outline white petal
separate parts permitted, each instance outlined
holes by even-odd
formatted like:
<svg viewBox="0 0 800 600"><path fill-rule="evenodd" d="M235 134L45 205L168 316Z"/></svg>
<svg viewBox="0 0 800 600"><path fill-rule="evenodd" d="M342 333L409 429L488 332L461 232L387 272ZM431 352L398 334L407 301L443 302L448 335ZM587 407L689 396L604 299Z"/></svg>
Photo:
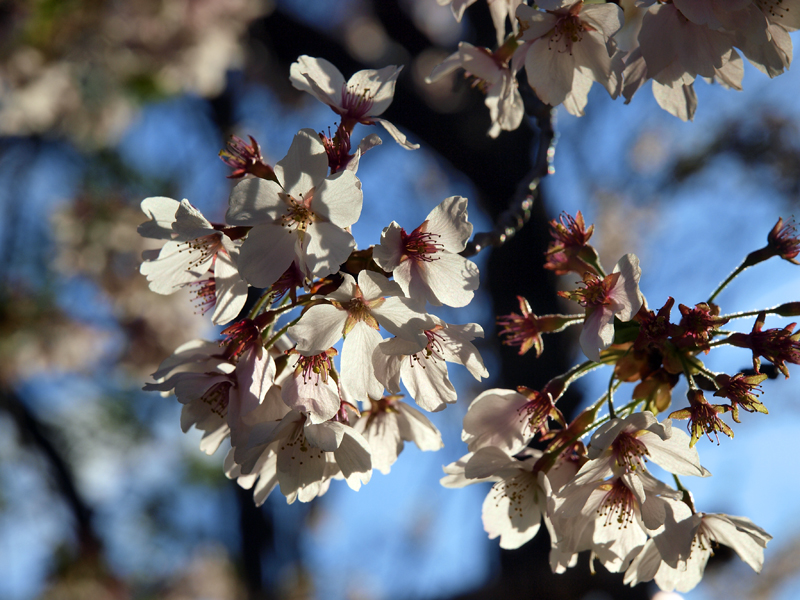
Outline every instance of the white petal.
<svg viewBox="0 0 800 600"><path fill-rule="evenodd" d="M641 271L638 258L633 254L625 254L618 262L614 269L614 273L620 273L620 277L609 294L614 303L614 310L618 318L624 322L631 320L640 309L643 303L643 299L639 289L639 280L641 276Z"/></svg>
<svg viewBox="0 0 800 600"><path fill-rule="evenodd" d="M382 114L392 102L397 78L403 67L390 66L377 70L363 70L355 73L347 82L348 93L359 96L363 94L370 98L372 102L372 106L369 111L369 116L376 116Z"/></svg>
<svg viewBox="0 0 800 600"><path fill-rule="evenodd" d="M338 69L328 61L324 59L302 55L290 66L290 79L292 84L296 89L312 94L323 103L336 106L340 103L342 90L345 84L344 78ZM313 81L316 85L314 89L309 85L309 79Z"/></svg>
<svg viewBox="0 0 800 600"><path fill-rule="evenodd" d="M341 444L334 454L338 465L349 487L357 491L361 485L369 482L372 472L372 466L370 448L365 439L356 431L352 428L347 428Z"/></svg>
<svg viewBox="0 0 800 600"><path fill-rule="evenodd" d="M380 244L373 247L373 259L384 271L391 272L397 268L400 264L403 256L403 247L401 235L402 229L399 224L394 221L382 231Z"/></svg>
<svg viewBox="0 0 800 600"><path fill-rule="evenodd" d="M575 68L575 60L573 55L567 52L561 52L557 44L551 44L549 38L540 38L534 42L528 51L525 61L526 74L529 83L541 100L545 103L554 106L562 103L571 89Z"/></svg>
<svg viewBox="0 0 800 600"><path fill-rule="evenodd" d="M316 277L322 277L338 271L340 266L345 262L356 245L355 241L352 235L338 226L324 221L319 221L309 225L303 239L304 262L308 273Z"/></svg>
<svg viewBox="0 0 800 600"><path fill-rule="evenodd" d="M378 307L371 309L373 315L381 326L394 335L419 344L417 349L422 350L427 344L427 338L424 334L424 330L432 328L434 323L430 315L418 312L413 306L412 301L406 298L389 297Z"/></svg>
<svg viewBox="0 0 800 600"><path fill-rule="evenodd" d="M520 411L529 402L526 397L513 390L499 389L491 389L480 394L471 404L463 422L464 433L469 437L469 451L475 451L486 446L496 446L511 455L516 454L524 448L533 436L527 429L527 425Z"/></svg>
<svg viewBox="0 0 800 600"><path fill-rule="evenodd" d="M341 423L335 422L330 422L318 424L313 424L306 422L304 429L304 434L308 442L313 446L327 452L332 452L339 448L344 437L347 427Z"/></svg>
<svg viewBox="0 0 800 600"><path fill-rule="evenodd" d="M175 214L175 220L172 226L173 231L177 234L176 239L188 241L208 235L215 232L215 230L209 221L203 216L201 212L191 205L185 198L181 202Z"/></svg>
<svg viewBox="0 0 800 600"><path fill-rule="evenodd" d="M325 179L328 171L328 158L324 146L315 132L310 129L303 129L295 135L287 155L275 165L274 170L286 193L298 199L305 195Z"/></svg>
<svg viewBox="0 0 800 600"><path fill-rule="evenodd" d="M286 204L280 195L283 191L279 185L273 181L256 178L242 180L233 188L229 200L229 207L226 213L226 222L233 225L255 225L261 223L271 223L279 219L281 215L286 214Z"/></svg>
<svg viewBox="0 0 800 600"><path fill-rule="evenodd" d="M530 473L523 472L515 478L495 483L483 503L482 514L483 525L491 540L500 537L500 547L506 549L514 549L518 548L534 537L540 528L542 512L537 502L538 487L535 480L535 476Z"/></svg>
<svg viewBox="0 0 800 600"><path fill-rule="evenodd" d="M604 306L593 308L590 314L587 314L580 337L580 346L584 353L589 359L598 362L600 359L600 351L608 348L613 343L614 337L613 312Z"/></svg>
<svg viewBox="0 0 800 600"><path fill-rule="evenodd" d="M243 280L236 266L227 252L217 252L214 269L214 277L216 289L216 302L212 318L212 322L217 325L222 325L236 318L247 300L248 288L247 282Z"/></svg>
<svg viewBox="0 0 800 600"><path fill-rule="evenodd" d="M386 120L378 118L374 118L370 120L383 126L386 130L393 138L397 142L404 148L408 150L412 150L420 148L419 144L414 144L408 141L407 137L397 129L397 127L390 122Z"/></svg>
<svg viewBox="0 0 800 600"><path fill-rule="evenodd" d="M206 255L201 249L195 248L183 242L167 241L155 260L145 260L140 267L140 272L148 278L150 289L156 293L168 295L174 293L184 285L198 280L211 266L214 255Z"/></svg>
<svg viewBox="0 0 800 600"><path fill-rule="evenodd" d="M352 402L356 401L367 404L370 398L376 400L380 399L383 394L383 385L376 379L372 363L372 357L378 345L383 339L378 331L363 322L358 322L347 335L342 348L341 363L341 382L342 388L348 400Z"/></svg>
<svg viewBox="0 0 800 600"><path fill-rule="evenodd" d="M297 254L298 237L294 231L277 224L260 224L251 229L241 247L238 259L238 268L243 277L253 286L263 288L270 286L289 268Z"/></svg>
<svg viewBox="0 0 800 600"><path fill-rule="evenodd" d="M374 300L382 297L391 296L403 296L402 291L397 283L389 280L382 274L367 270L363 270L359 273L358 280L358 285L366 300Z"/></svg>
<svg viewBox="0 0 800 600"><path fill-rule="evenodd" d="M362 207L362 194L360 182L353 172L346 170L338 173L324 180L316 189L311 202L311 209L319 216L342 228L348 227L356 222L360 215Z"/></svg>
<svg viewBox="0 0 800 600"><path fill-rule="evenodd" d="M307 356L320 353L330 348L342 337L344 325L347 317L346 312L328 304L319 304L311 307L302 317L298 323L288 329L288 334L297 341L297 350Z"/></svg>
<svg viewBox="0 0 800 600"><path fill-rule="evenodd" d="M417 265L420 274L432 293L433 299L429 296L428 301L434 306L443 304L453 307L463 307L470 303L479 284L479 272L477 266L471 261L457 254L452 254L448 252L438 252L432 262L423 262Z"/></svg>
<svg viewBox="0 0 800 600"><path fill-rule="evenodd" d="M459 196L453 196L445 199L430 212L426 218L427 224L423 230L437 235L436 242L449 252L458 253L464 250L473 230L472 224L468 222L467 198Z"/></svg>
<svg viewBox="0 0 800 600"><path fill-rule="evenodd" d="M437 428L421 413L406 403L402 402L397 402L392 406L403 416L399 421L399 425L401 434L404 440L413 441L421 451L437 451L444 446L441 435Z"/></svg>
<svg viewBox="0 0 800 600"><path fill-rule="evenodd" d="M409 394L422 409L431 412L436 412L444 409L447 404L454 404L457 400L457 395L455 389L449 379L445 362L431 357L426 357L424 352L420 352L416 357L407 357L401 364L401 373L403 382L407 389Z"/></svg>
<svg viewBox="0 0 800 600"><path fill-rule="evenodd" d="M175 214L179 205L179 201L166 197L149 197L141 201L141 209L151 220L141 224L136 231L143 237L159 239L172 239L174 233L172 230L172 225L175 220Z"/></svg>

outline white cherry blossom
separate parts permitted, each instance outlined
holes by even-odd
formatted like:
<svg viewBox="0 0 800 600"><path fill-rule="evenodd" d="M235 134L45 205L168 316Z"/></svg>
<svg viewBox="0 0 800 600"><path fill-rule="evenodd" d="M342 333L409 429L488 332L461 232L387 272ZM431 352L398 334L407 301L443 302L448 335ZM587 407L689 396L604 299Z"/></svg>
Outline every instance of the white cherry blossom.
<svg viewBox="0 0 800 600"><path fill-rule="evenodd" d="M342 117L342 126L349 130L357 123L368 125L379 124L405 149L417 149L420 145L411 143L391 122L377 117L389 107L393 99L396 80L403 67L388 66L378 70L363 70L356 73L346 82L340 71L327 60L303 55L290 68L290 80L296 89L309 93L325 104Z"/></svg>
<svg viewBox="0 0 800 600"><path fill-rule="evenodd" d="M596 430L588 447L588 461L580 471L579 477L603 478L623 472L637 473L644 469L646 460L650 460L668 472L678 475L688 475L705 477L711 474L700 465L698 451L690 445L690 438L686 433L678 429L673 429L671 420L667 419L660 423L650 411L635 412L623 419L611 419Z"/></svg>
<svg viewBox="0 0 800 600"><path fill-rule="evenodd" d="M362 206L361 183L351 171L344 170L327 178L328 160L323 144L313 130L303 129L295 136L286 157L274 166L276 181L254 178L241 181L231 193L226 219L231 224L252 227L242 245L238 265L243 276L255 287L269 287L296 261L304 274L310 277L322 277L337 271L355 246L354 238L346 229L358 220Z"/></svg>
<svg viewBox="0 0 800 600"><path fill-rule="evenodd" d="M415 345L419 351L429 343L424 331L436 325L429 315L417 311L411 301L403 296L398 284L375 272L364 270L359 273L358 282L349 274L343 274L344 281L338 289L326 297L328 303L314 305L303 314L299 322L289 329L289 335L297 341L297 351L307 356L321 353L334 345L344 336L340 367L340 382L345 399L366 403L368 399L380 399L383 395L383 386L375 377L372 358L378 344L384 340L379 330L381 326L391 333Z"/></svg>
<svg viewBox="0 0 800 600"><path fill-rule="evenodd" d="M370 408L361 412L361 417L353 424L354 428L364 436L370 446L373 467L387 475L403 448L405 442L414 442L421 451L436 451L443 447L441 435L434 425L421 413L406 403L400 401L401 395L390 395L377 400L370 400Z"/></svg>
<svg viewBox="0 0 800 600"><path fill-rule="evenodd" d="M548 419L555 418L563 422L563 418L556 407L550 393L528 390L525 395L517 391L502 389L491 389L485 391L475 398L468 410L463 422L462 440L467 443L470 451L475 451L488 446L500 448L510 455L514 455L523 450L532 439L537 431L545 427Z"/></svg>
<svg viewBox="0 0 800 600"><path fill-rule="evenodd" d="M452 362L464 365L478 381L489 376L478 350L471 342L477 337L483 337L483 330L478 324L452 325L432 316L436 324L423 332L429 341L423 350L417 350L417 344L397 337L381 342L372 356L376 377L390 392L399 393L401 380L411 396L421 408L433 412L444 409L447 404L455 403L457 399L456 391L448 377L446 362Z"/></svg>
<svg viewBox="0 0 800 600"><path fill-rule="evenodd" d="M772 537L747 518L721 514L697 513L693 514L685 504L672 502L674 517L668 521L669 526L648 541L638 556L632 561L625 574L624 582L632 586L644 581L654 579L659 588L668 592L676 591L685 593L695 588L702 578L706 564L712 554L714 545L721 544L731 548L758 574L761 570L764 559L764 548Z"/></svg>
<svg viewBox="0 0 800 600"><path fill-rule="evenodd" d="M479 88L486 94L485 105L489 108L492 125L488 133L490 137L496 138L502 131L512 131L518 128L524 115L524 106L518 87L516 73L498 59L487 49L473 46L466 42L461 42L458 47L458 51L451 55L433 70L430 76L425 79L427 83L434 82L459 69L463 69L477 80Z"/></svg>
<svg viewBox="0 0 800 600"><path fill-rule="evenodd" d="M518 65L524 61L528 82L542 102L554 106L564 103L566 110L575 115L582 115L589 91L594 81L603 85L612 97L616 97L619 90L621 62L612 60L616 50L612 37L622 26L622 10L614 4L587 4L565 0L538 1L539 11L523 4L517 8L516 15L520 22L522 44L515 54L513 64Z"/></svg>
<svg viewBox="0 0 800 600"><path fill-rule="evenodd" d="M641 274L638 258L633 254L627 254L618 261L611 275L601 278L589 273L584 274L583 288L569 292L558 292L562 296L573 300L584 306L586 315L580 338L581 349L590 360L599 361L601 351L607 349L614 341L614 317L624 322L630 320L637 314L644 302L643 296L639 290L639 281Z"/></svg>
<svg viewBox="0 0 800 600"><path fill-rule="evenodd" d="M292 375L287 377L282 387L282 399L288 407L299 412L307 413L309 420L316 424L324 422L334 417L340 408L339 388L331 372L333 368L332 358L338 353L332 348L327 351L309 356L303 356L295 350L290 351L291 355L287 369L291 370Z"/></svg>
<svg viewBox="0 0 800 600"><path fill-rule="evenodd" d="M458 254L464 249L472 233L472 224L468 222L467 199L459 196L454 196L444 200L431 211L423 223L409 234L394 221L382 233L380 244L373 249L373 259L383 270L392 272L395 280L406 295L420 302L426 300L434 306L445 305L456 307L466 306L472 299L479 284L479 273L474 263Z"/></svg>
<svg viewBox="0 0 800 600"><path fill-rule="evenodd" d="M248 445L241 448L237 447L233 457L240 468L230 473L246 476L256 474L263 479L265 489L275 487L271 480L276 479L282 493L291 505L297 498L302 502L307 502L326 492L331 478L341 473L351 489L357 490L371 479L372 467L369 445L360 433L351 427L339 422L331 421L313 425L305 415L296 411L291 411L276 425L270 422L267 427L254 427Z"/></svg>
<svg viewBox="0 0 800 600"><path fill-rule="evenodd" d="M215 324L225 324L236 317L246 302L248 285L239 274L236 264L239 250L220 228L213 225L185 199L180 202L166 197L151 197L141 201L142 210L152 219L139 227L139 233L146 237L168 240L160 250L145 251L140 271L148 279L150 289L156 293L168 295L188 286L194 287L200 310L205 312L213 307L212 320Z"/></svg>
<svg viewBox="0 0 800 600"><path fill-rule="evenodd" d="M635 475L627 473L608 479L580 480L580 471L574 480L555 493L555 507L552 519L554 528L558 536L558 551L566 556L586 550L592 550L607 569L613 573L625 570L648 539L648 531L657 529L665 522L667 511L665 498L678 499L681 494L656 479L645 470Z"/></svg>

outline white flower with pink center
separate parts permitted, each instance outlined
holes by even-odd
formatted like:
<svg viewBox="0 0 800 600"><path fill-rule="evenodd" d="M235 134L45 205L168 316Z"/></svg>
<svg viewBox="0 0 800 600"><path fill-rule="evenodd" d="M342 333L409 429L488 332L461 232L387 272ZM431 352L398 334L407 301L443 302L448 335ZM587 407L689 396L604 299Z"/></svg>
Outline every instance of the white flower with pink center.
<svg viewBox="0 0 800 600"><path fill-rule="evenodd" d="M538 431L546 427L549 419L553 418L564 424L563 416L557 408L550 393L528 390L523 394L513 390L503 389L490 389L477 396L471 404L464 418L463 425L462 440L467 443L470 451L476 451L485 447L496 447L513 456L524 449Z"/></svg>
<svg viewBox="0 0 800 600"><path fill-rule="evenodd" d="M664 523L667 513L667 499L679 499L682 494L659 481L645 470L635 475L627 473L608 479L579 480L580 474L556 493L552 523L557 536L557 553L567 557L585 550L592 550L604 566L611 572L620 572L627 567L648 539L648 531L656 530Z"/></svg>
<svg viewBox="0 0 800 600"><path fill-rule="evenodd" d="M435 306L446 305L456 307L466 306L472 299L479 284L479 272L474 263L459 255L464 249L472 233L472 224L468 222L467 199L459 196L454 196L444 200L430 212L425 221L409 234L394 221L382 232L381 243L373 249L373 258L382 269L392 272L395 280L406 295L421 302L426 300Z"/></svg>
<svg viewBox="0 0 800 600"><path fill-rule="evenodd" d="M254 428L248 446L235 449L234 458L240 469L230 469L232 476L243 475L258 475L263 481L264 490L268 493L278 484L289 505L298 499L302 502L307 502L326 492L332 477L342 476L351 489L357 490L371 479L372 469L370 449L364 437L352 427L336 421L312 424L306 415L292 410L277 424L268 423L268 427Z"/></svg>
<svg viewBox="0 0 800 600"><path fill-rule="evenodd" d="M631 414L623 419L612 419L597 429L593 435L588 450L589 461L582 467L578 477L593 479L603 478L625 472L639 473L645 470L645 461L650 460L672 474L706 477L711 474L700 465L698 452L690 444L690 437L681 430L673 429L670 418L660 424L652 412L644 411Z"/></svg>
<svg viewBox="0 0 800 600"><path fill-rule="evenodd" d="M369 444L371 450L373 467L387 475L403 449L405 442L414 442L421 451L437 451L443 447L441 435L434 425L421 413L401 400L402 395L390 395L377 400L371 400L369 408L361 412L361 416L354 424L354 428L362 434Z"/></svg>
<svg viewBox="0 0 800 600"><path fill-rule="evenodd" d="M355 73L347 82L336 67L326 60L303 55L290 67L290 80L296 89L309 93L328 106L342 118L342 126L350 131L356 123L368 125L379 124L403 147L410 150L419 148L419 144L412 144L391 122L378 118L389 106L393 99L396 81L402 67L389 66L379 70L363 70Z"/></svg>
<svg viewBox="0 0 800 600"><path fill-rule="evenodd" d="M516 72L511 70L503 61L485 48L477 47L465 42L461 42L456 52L444 60L425 80L429 83L434 82L458 69L463 69L476 80L476 84L486 95L485 104L490 111L492 126L487 134L491 137L497 137L501 131L512 131L518 129L524 114L524 106L518 87Z"/></svg>
<svg viewBox="0 0 800 600"><path fill-rule="evenodd" d="M318 424L329 420L335 416L341 405L338 386L332 374L334 369L333 358L337 353L336 349L331 348L326 351L309 356L304 356L295 350L289 351L290 357L287 367L293 371L292 375L285 380L282 387L282 397L285 404L290 408L299 412L306 413L311 423Z"/></svg>
<svg viewBox="0 0 800 600"><path fill-rule="evenodd" d="M538 96L544 103L555 106L563 103L568 111L575 115L582 115L590 88L595 81L603 85L613 98L618 94L620 64L611 60L616 50L612 37L622 26L622 10L613 3L585 5L582 1L542 0L536 3L540 10L524 5L517 7L516 15L520 22L522 44L515 54L513 64L517 65L524 60L528 82Z"/></svg>
<svg viewBox="0 0 800 600"><path fill-rule="evenodd" d="M196 297L197 308L204 314L213 308L212 321L216 324L224 324L237 317L246 300L248 286L239 273L236 264L239 250L229 238L222 233L222 226L213 225L185 199L180 202L166 197L151 197L141 201L142 210L152 219L139 227L139 233L145 237L168 240L160 250L144 251L140 272L148 278L150 289L156 293L168 295L186 287L192 288Z"/></svg>
<svg viewBox="0 0 800 600"><path fill-rule="evenodd" d="M246 280L256 287L270 287L295 261L307 277L323 277L338 270L339 266L346 261L355 245L353 237L346 229L358 220L362 206L361 183L351 171L345 170L327 178L328 158L322 143L313 130L303 129L295 136L286 157L274 166L276 181L254 178L245 180L236 185L231 194L226 219L230 224L252 227L242 245L238 263L239 269Z"/></svg>
<svg viewBox="0 0 800 600"><path fill-rule="evenodd" d="M772 536L748 519L724 514L694 513L684 503L672 502L670 506L675 514L665 524L665 528L647 542L642 550L632 562L625 573L624 583L631 585L654 579L660 589L667 592L677 591L684 594L695 588L702 578L708 560L713 553L713 549L720 544L730 547L758 574L762 569L764 558L764 549Z"/></svg>
<svg viewBox="0 0 800 600"><path fill-rule="evenodd" d="M644 301L639 288L639 281L641 274L638 258L633 254L626 254L618 262L611 275L601 278L590 273L584 275L583 288L569 292L558 292L561 296L576 301L584 307L586 316L580 339L580 346L587 357L594 361L600 361L600 352L608 348L614 341L614 317L624 322L630 320L638 313Z"/></svg>
<svg viewBox="0 0 800 600"><path fill-rule="evenodd" d="M447 404L455 403L457 399L456 391L449 379L446 361L464 365L478 381L489 376L479 352L471 342L477 337L483 337L483 331L478 324L451 325L433 316L436 326L424 331L429 342L422 350L416 351L417 344L397 337L380 343L373 357L376 378L391 392L399 393L401 380L411 396L421 408L433 412L444 409Z"/></svg>
<svg viewBox="0 0 800 600"><path fill-rule="evenodd" d="M410 299L402 297L402 291L398 284L375 272L364 270L359 273L358 283L348 274L343 274L344 280L338 289L326 297L329 303L314 305L303 314L299 322L289 329L289 335L297 341L297 351L307 356L324 352L344 337L341 355L340 372L340 384L345 399L353 403L357 401L365 403L370 399L382 398L384 386L376 379L372 359L374 352L383 338L380 332L381 326L389 332L409 342L419 351L429 343L424 331L435 325L431 316L417 311Z"/></svg>

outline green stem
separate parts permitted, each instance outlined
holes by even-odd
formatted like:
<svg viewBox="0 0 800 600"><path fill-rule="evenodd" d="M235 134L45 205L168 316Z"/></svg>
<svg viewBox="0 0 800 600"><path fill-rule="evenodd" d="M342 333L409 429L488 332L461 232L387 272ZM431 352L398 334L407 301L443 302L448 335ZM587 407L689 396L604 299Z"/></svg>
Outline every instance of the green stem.
<svg viewBox="0 0 800 600"><path fill-rule="evenodd" d="M272 291L268 291L262 295L251 310L248 315L248 319L252 320L259 315L265 304L269 302L272 296Z"/></svg>
<svg viewBox="0 0 800 600"><path fill-rule="evenodd" d="M712 294L706 303L711 303L727 285L731 282L740 274L745 270L763 260L756 258L755 253L750 253L743 261L717 288Z"/></svg>
<svg viewBox="0 0 800 600"><path fill-rule="evenodd" d="M612 374L609 380L607 395L608 400L607 401L608 405L609 417L612 418L616 418L613 403L614 380L615 378L612 370Z"/></svg>
<svg viewBox="0 0 800 600"><path fill-rule="evenodd" d="M774 307L771 308L758 310L744 311L728 314L720 318L728 319L730 320L755 316L762 312L766 314L776 314L782 305Z"/></svg>
<svg viewBox="0 0 800 600"><path fill-rule="evenodd" d="M284 335L288 329L299 321L302 316L302 315L289 322L280 329L264 346L265 349L268 349L272 347L282 335Z"/></svg>

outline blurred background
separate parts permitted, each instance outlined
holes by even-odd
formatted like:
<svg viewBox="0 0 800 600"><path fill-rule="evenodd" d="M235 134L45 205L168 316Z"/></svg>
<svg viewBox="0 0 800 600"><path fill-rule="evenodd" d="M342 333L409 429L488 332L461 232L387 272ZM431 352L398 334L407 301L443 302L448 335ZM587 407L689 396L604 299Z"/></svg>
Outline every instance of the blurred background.
<svg viewBox="0 0 800 600"><path fill-rule="evenodd" d="M317 599L651 598L657 591L647 585L625 589L619 575L590 574L587 556L565 576L549 573L546 531L518 551L500 551L481 529L480 508L488 486L447 491L438 484L442 467L467 452L460 439L461 419L473 396L489 387L540 386L578 358L573 332L548 336L540 360L499 345L493 316L518 310L516 294L527 296L538 314L568 310L555 300L556 287L575 284L542 269L548 222L562 211L583 211L607 269L625 252L637 252L643 268L642 290L654 309L671 297L688 306L704 300L747 253L762 246L778 217L800 216L800 79L792 72L772 80L747 65L743 93L699 82L696 123L683 123L660 110L646 88L627 107L595 88L583 119L558 111L555 169L533 207L532 221L502 247L480 253L481 292L467 309L437 312L449 322L479 321L488 334L480 347L492 379L479 385L453 367L460 403L432 416L447 446L435 454L407 447L388 477L378 474L357 494L336 482L326 496L310 504L288 504L276 491L261 508L221 472L223 451L209 458L198 450L199 434L181 434L177 401L140 391L159 363L184 341L217 333L192 307L189 292L163 297L150 292L137 267L148 243L136 234L142 197L157 195L186 198L213 220L222 220L232 183L217 156L231 134L255 136L270 164L282 158L299 128L333 128L337 115L288 83L289 66L301 54L327 58L344 73L391 64L404 65L392 106L384 115L423 148L408 153L387 137L360 162L365 209L353 232L361 248L375 243L391 219L414 228L446 195L467 195L476 231L490 231L533 165L538 133L530 122L492 141L483 96L459 74L431 86L423 78L463 40L491 47L495 35L485 2L474 4L460 24L434 0L2 0L0 4L0 555L0 599ZM800 421L800 370L790 365L792 379L764 382L768 416L745 414L734 440L698 444L702 461L715 477L689 484L700 510L747 516L774 536L760 577L722 547L715 553L703 583L687 599L738 598L788 599L800 597L800 477L795 439ZM747 272L718 298L724 312L762 308L800 298L800 267L776 259ZM564 401L565 412L595 400L608 384L602 371ZM749 367L749 352L733 349L711 354L708 367L730 373ZM789 320L769 317L767 327L784 327ZM749 332L752 319L733 324ZM676 407L686 389L675 388Z"/></svg>

